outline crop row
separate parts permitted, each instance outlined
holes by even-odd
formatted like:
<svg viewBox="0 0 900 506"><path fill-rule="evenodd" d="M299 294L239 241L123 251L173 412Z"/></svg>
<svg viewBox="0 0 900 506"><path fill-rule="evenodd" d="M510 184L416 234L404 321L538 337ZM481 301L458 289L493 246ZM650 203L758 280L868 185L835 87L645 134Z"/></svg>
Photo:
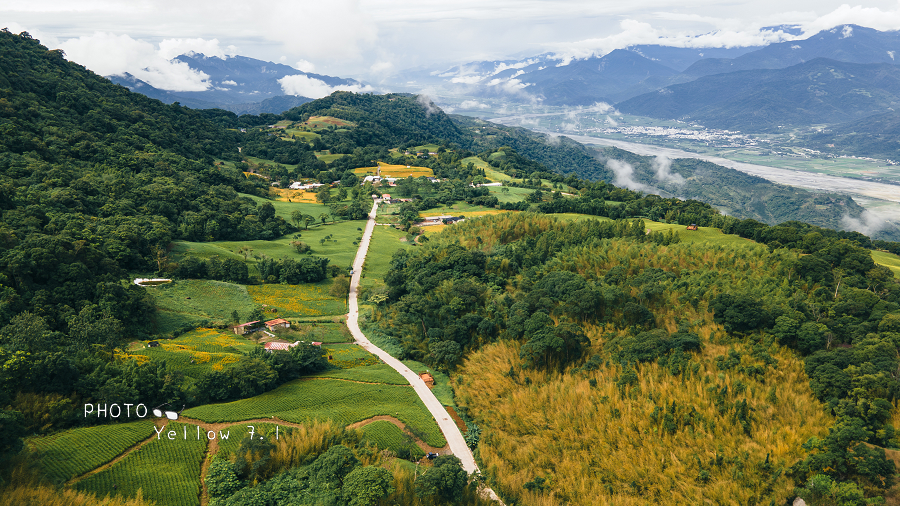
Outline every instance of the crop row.
<svg viewBox="0 0 900 506"><path fill-rule="evenodd" d="M200 468L207 442L206 438L196 439L196 426L187 425L187 438L183 438L184 424L172 423L167 426L159 439L154 439L110 467L79 482L74 486L80 490L94 493L101 497L111 494L120 494L134 498L140 488L145 499L171 506L193 506L199 504ZM167 438L169 430L174 430L177 436L173 441Z"/></svg>
<svg viewBox="0 0 900 506"><path fill-rule="evenodd" d="M132 446L154 434L152 420L144 420L127 423L106 425L73 429L50 436L28 439L29 446L38 452L41 467L53 483L60 484L109 462Z"/></svg>
<svg viewBox="0 0 900 506"><path fill-rule="evenodd" d="M331 379L295 380L274 390L252 398L228 403L200 406L185 411L185 415L208 422L230 422L275 416L284 420L299 423L315 420L333 420L341 425L347 425L379 415L388 415L396 417L419 433L430 446L443 447L446 442L437 425L412 388L408 386L358 383Z"/></svg>
<svg viewBox="0 0 900 506"><path fill-rule="evenodd" d="M388 449L395 452L399 452L405 449L410 452L413 457L418 458L424 456L424 452L415 444L413 440L394 424L385 420L378 420L361 427L365 439L373 443L383 449Z"/></svg>

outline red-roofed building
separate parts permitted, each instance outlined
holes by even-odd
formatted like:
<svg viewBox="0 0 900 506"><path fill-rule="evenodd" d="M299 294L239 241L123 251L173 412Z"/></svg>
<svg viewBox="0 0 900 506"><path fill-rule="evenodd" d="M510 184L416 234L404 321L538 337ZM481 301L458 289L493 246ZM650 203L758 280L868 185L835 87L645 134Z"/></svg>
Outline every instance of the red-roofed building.
<svg viewBox="0 0 900 506"><path fill-rule="evenodd" d="M248 322L234 327L233 330L235 334L242 335L255 330L259 325L260 321L251 321L253 322Z"/></svg>
<svg viewBox="0 0 900 506"><path fill-rule="evenodd" d="M271 331L280 328L290 328L290 322L284 319L279 318L279 319L270 320L265 322L265 326Z"/></svg>
<svg viewBox="0 0 900 506"><path fill-rule="evenodd" d="M299 341L293 343L275 342L268 342L264 344L264 349L270 352L278 350L282 350L286 351L293 347L298 345Z"/></svg>

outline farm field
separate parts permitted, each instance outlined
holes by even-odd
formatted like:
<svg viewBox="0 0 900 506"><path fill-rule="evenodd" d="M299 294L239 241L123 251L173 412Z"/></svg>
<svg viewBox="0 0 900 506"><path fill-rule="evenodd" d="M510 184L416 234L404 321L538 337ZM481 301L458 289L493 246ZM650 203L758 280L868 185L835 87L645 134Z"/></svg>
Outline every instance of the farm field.
<svg viewBox="0 0 900 506"><path fill-rule="evenodd" d="M323 204L316 203L313 196L313 203L303 202L291 202L275 200L275 201L248 194L239 194L240 196L252 199L259 205L266 203L272 204L275 210L275 214L280 217L293 224L291 214L298 209L301 213L315 216L318 224L320 221L318 218L321 214L326 213L330 214L331 211L329 207Z"/></svg>
<svg viewBox="0 0 900 506"><path fill-rule="evenodd" d="M382 162L377 162L380 167L380 172L382 177L386 177L405 178L410 176L414 178L421 177L434 177L433 169L426 167L421 167L409 165L393 165ZM361 175L371 174L375 174L375 167L363 167L354 169L354 173Z"/></svg>
<svg viewBox="0 0 900 506"><path fill-rule="evenodd" d="M147 289L158 310L156 332L162 334L172 333L187 326L195 326L203 322L214 324L231 324L231 312L236 311L241 315L246 315L256 307L245 286L230 283L208 280L176 280L171 283Z"/></svg>
<svg viewBox="0 0 900 506"><path fill-rule="evenodd" d="M72 429L49 436L31 438L25 441L28 447L39 452L39 465L53 484L59 485L73 478L84 474L112 460L127 449L148 438L154 433L153 422L148 419L128 423L105 425Z"/></svg>
<svg viewBox="0 0 900 506"><path fill-rule="evenodd" d="M645 226L652 231L668 232L668 230L675 230L679 235L683 242L710 242L720 244L736 246L758 246L758 243L732 234L723 234L720 229L709 227L701 227L696 231L688 231L684 225L662 223L644 219Z"/></svg>
<svg viewBox="0 0 900 506"><path fill-rule="evenodd" d="M500 203L519 202L524 200L526 196L534 192L532 189L513 187L507 187L488 187L491 195L497 197Z"/></svg>
<svg viewBox="0 0 900 506"><path fill-rule="evenodd" d="M394 416L424 436L425 442L432 446L442 447L447 444L437 425L421 401L410 386L356 383L351 381L331 379L304 380L300 379L285 384L274 390L252 398L226 403L201 406L184 411L185 416L208 422L232 422L274 416L286 421L301 423L313 420L332 420L344 426L380 415Z"/></svg>
<svg viewBox="0 0 900 506"><path fill-rule="evenodd" d="M380 383L392 385L408 385L407 380L396 371L386 364L376 364L372 365L344 369L332 369L315 374L313 377L320 378L325 378L340 379L370 383Z"/></svg>
<svg viewBox="0 0 900 506"><path fill-rule="evenodd" d="M113 493L131 497L137 496L138 488L142 490L144 498L155 501L162 505L180 506L199 505L200 479L200 468L207 442L205 438L198 441L192 432L193 426L173 422L166 426L165 431L175 430L178 436L176 440L169 440L164 436L158 440L154 439L106 469L83 479L75 484L75 489L94 493L101 497ZM186 440L182 439L183 426L187 427L189 436Z"/></svg>
<svg viewBox="0 0 900 506"><path fill-rule="evenodd" d="M402 231L391 227L375 226L363 270L363 276L361 280L361 287L369 286L383 280L390 268L391 259L396 251L402 249L408 249L414 246L402 240L406 234Z"/></svg>
<svg viewBox="0 0 900 506"><path fill-rule="evenodd" d="M312 204L327 207L321 204L318 204L316 199L317 194L313 192L305 190L297 190L276 188L272 188L271 191L278 195L276 201L280 202L291 203ZM285 219L292 223L293 223L289 216ZM330 212L328 211L322 211L318 214L322 212ZM305 213L309 215L313 213Z"/></svg>
<svg viewBox="0 0 900 506"><path fill-rule="evenodd" d="M318 127L318 128L331 126L344 127L351 127L356 126L355 123L341 119L329 116L312 116L303 124L312 127Z"/></svg>
<svg viewBox="0 0 900 506"><path fill-rule="evenodd" d="M145 347L129 354L165 361L169 364L176 366L187 376L198 378L203 374L211 370L221 370L230 364L237 362L242 354L251 351L256 345L243 336L239 336L228 330L201 328L183 334L172 340L159 340L160 347L156 348Z"/></svg>
<svg viewBox="0 0 900 506"><path fill-rule="evenodd" d="M900 257L891 253L880 251L872 251L871 253L874 261L878 264L886 266L893 271L895 277L900 278Z"/></svg>
<svg viewBox="0 0 900 506"><path fill-rule="evenodd" d="M286 318L334 315L345 314L347 310L347 300L328 295L333 281L329 279L321 282L296 285L268 284L247 286L248 293L255 304L278 309L277 314L272 314L273 318L277 317Z"/></svg>
<svg viewBox="0 0 900 506"><path fill-rule="evenodd" d="M364 439L383 449L387 449L396 452L402 449L408 450L413 458L418 459L425 456L425 454L402 429L390 422L385 420L377 420L363 426L359 430L363 433Z"/></svg>
<svg viewBox="0 0 900 506"><path fill-rule="evenodd" d="M299 239L294 238L295 234L268 241L264 240L246 241L222 241L205 243L184 241L175 242L173 250L176 259L188 255L206 259L215 256L222 258L233 258L245 261L244 257L236 252L242 248L251 248L246 260L250 275L258 275L254 256L264 254L268 257L277 259L286 258L302 259L291 243L297 240L304 242L311 247L311 254L329 258L332 264L349 268L355 255L357 246L352 243L361 238L363 221L339 221L311 226L308 230L301 230Z"/></svg>
<svg viewBox="0 0 900 506"><path fill-rule="evenodd" d="M335 343L331 344L323 344L323 349L329 357L330 365L343 369L348 369L369 366L379 364L380 360L376 356L371 354L361 347L354 343Z"/></svg>
<svg viewBox="0 0 900 506"><path fill-rule="evenodd" d="M326 154L316 154L317 159L327 164L332 162L346 155L344 154L333 154L330 153Z"/></svg>
<svg viewBox="0 0 900 506"><path fill-rule="evenodd" d="M277 164L283 166L291 171L295 171L298 165L296 164L279 164L275 161L249 156L245 156L244 158L249 164L255 168L261 165L273 166ZM246 196L245 194L241 194L242 196Z"/></svg>
<svg viewBox="0 0 900 506"><path fill-rule="evenodd" d="M281 329L274 332L277 336L291 342L298 340L313 341L325 343L346 343L352 341L352 337L344 322L337 323L301 322L297 323L292 323L291 329Z"/></svg>

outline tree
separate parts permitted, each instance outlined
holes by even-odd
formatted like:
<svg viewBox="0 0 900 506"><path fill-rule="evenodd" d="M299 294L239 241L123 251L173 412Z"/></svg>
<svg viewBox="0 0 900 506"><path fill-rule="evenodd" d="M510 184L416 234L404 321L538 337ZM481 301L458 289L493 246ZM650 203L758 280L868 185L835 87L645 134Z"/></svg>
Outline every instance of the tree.
<svg viewBox="0 0 900 506"><path fill-rule="evenodd" d="M323 213L319 215L319 218L322 223L323 224L327 223L326 222L330 217L328 213Z"/></svg>
<svg viewBox="0 0 900 506"><path fill-rule="evenodd" d="M237 311L238 310L233 310L231 314L232 321L236 324L240 323L239 315Z"/></svg>
<svg viewBox="0 0 900 506"><path fill-rule="evenodd" d="M305 224L305 228L308 229L309 225L315 222L315 218L311 215L305 215L303 219L303 220Z"/></svg>
<svg viewBox="0 0 900 506"><path fill-rule="evenodd" d="M303 220L304 215L303 214L300 210L294 210L291 214L291 219L295 226L299 228L300 224Z"/></svg>
<svg viewBox="0 0 900 506"><path fill-rule="evenodd" d="M330 197L330 192L327 186L323 186L324 190L318 192L316 197L316 201L323 204L327 203L331 200Z"/></svg>
<svg viewBox="0 0 900 506"><path fill-rule="evenodd" d="M382 499L395 491L392 483L393 477L388 469L372 466L367 466L354 469L345 477L342 492L347 506L375 506Z"/></svg>
<svg viewBox="0 0 900 506"><path fill-rule="evenodd" d="M434 500L440 500L452 504L460 498L467 484L467 475L459 459L452 455L443 455L435 459L432 469L426 472L416 480L415 485L416 495L423 498L430 498Z"/></svg>
<svg viewBox="0 0 900 506"><path fill-rule="evenodd" d="M208 493L211 498L227 498L242 488L243 484L239 479L234 469L234 465L227 460L222 459L218 457L214 457L207 474L206 482Z"/></svg>
<svg viewBox="0 0 900 506"><path fill-rule="evenodd" d="M315 486L338 490L343 487L345 478L359 465L359 461L353 454L349 448L343 445L334 445L316 459L309 467L310 481Z"/></svg>

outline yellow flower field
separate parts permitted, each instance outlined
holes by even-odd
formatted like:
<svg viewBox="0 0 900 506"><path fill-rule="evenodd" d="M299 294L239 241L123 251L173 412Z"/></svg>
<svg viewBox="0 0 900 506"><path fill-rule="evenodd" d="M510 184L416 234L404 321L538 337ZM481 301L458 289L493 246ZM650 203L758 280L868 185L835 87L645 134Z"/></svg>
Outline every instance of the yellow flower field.
<svg viewBox="0 0 900 506"><path fill-rule="evenodd" d="M423 176L428 177L435 177L432 169L426 167L422 167L402 165L394 165L378 162L381 170L381 177L405 178L411 176L415 178ZM354 169L354 173L359 174L374 174L374 167L363 167Z"/></svg>
<svg viewBox="0 0 900 506"><path fill-rule="evenodd" d="M272 191L278 195L277 201L287 202L316 203L316 195L318 194L304 190L297 190L273 188Z"/></svg>
<svg viewBox="0 0 900 506"><path fill-rule="evenodd" d="M346 300L335 298L328 294L329 286L320 284L289 285L271 284L247 286L249 294L257 304L278 308L277 317L284 317L288 316L299 317L344 314L347 310Z"/></svg>

